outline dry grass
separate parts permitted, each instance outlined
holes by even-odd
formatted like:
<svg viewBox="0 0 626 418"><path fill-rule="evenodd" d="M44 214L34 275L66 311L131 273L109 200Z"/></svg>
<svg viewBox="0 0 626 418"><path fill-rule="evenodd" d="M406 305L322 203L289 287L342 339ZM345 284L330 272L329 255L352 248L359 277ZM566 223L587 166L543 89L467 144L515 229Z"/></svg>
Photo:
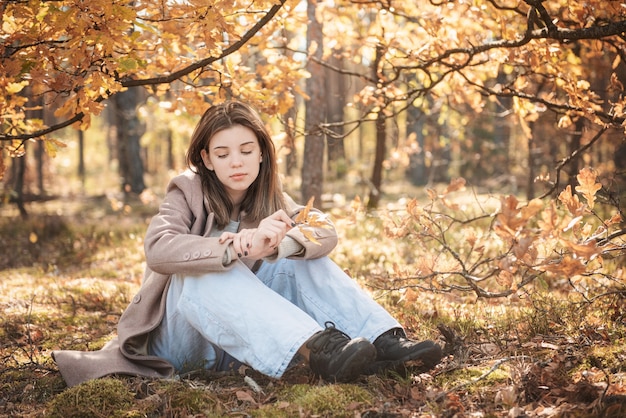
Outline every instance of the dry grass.
<svg viewBox="0 0 626 418"><path fill-rule="evenodd" d="M98 350L114 333L117 320L138 287L143 269L142 237L148 219L156 206L139 202L118 202L103 198L69 202L52 202L31 208L32 217L24 222L5 209L0 221L0 303L2 315L0 321L0 416L149 416L247 416L268 417L291 416L360 416L365 417L460 416L614 416L625 413L626 375L626 302L623 294L610 295L586 304L561 289L534 290L521 297L482 301L469 294L435 294L416 290L399 293L371 289L373 294L397 316L414 338L435 338L446 345L447 358L430 374L400 376L396 375L364 377L353 385L329 385L316 381L306 368L299 365L281 380L269 379L249 369L230 374L199 372L170 382L121 377L99 380L67 390L49 354L54 348ZM366 284L368 271L379 269L394 254L393 241L364 244L362 236L347 230L336 253L338 262ZM374 230L376 225L358 225Z"/></svg>

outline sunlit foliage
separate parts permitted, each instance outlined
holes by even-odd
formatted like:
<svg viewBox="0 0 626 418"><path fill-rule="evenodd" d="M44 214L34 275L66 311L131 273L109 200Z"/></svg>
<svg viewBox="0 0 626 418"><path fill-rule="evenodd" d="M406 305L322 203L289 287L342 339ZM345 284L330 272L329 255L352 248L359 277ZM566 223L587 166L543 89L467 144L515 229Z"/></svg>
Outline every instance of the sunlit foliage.
<svg viewBox="0 0 626 418"><path fill-rule="evenodd" d="M621 214L613 207L594 204L599 185L594 172L584 168L577 177L580 183L574 194L568 185L560 194L557 202L537 199L522 203L514 196L478 196L465 189L464 179L457 179L445 188L427 190L427 197L408 199L402 204L380 212L375 219L364 214L358 202L353 205L354 215L339 221L348 233L362 234L363 245L351 248L344 263L357 266L351 256L361 260L357 275L363 274L371 285L382 290L402 290L410 299L417 289L446 293L474 294L478 297L491 298L533 293L538 289L567 287L587 300L603 295L622 291L626 286L626 272L622 266L626 247L624 243ZM379 241L374 247L371 240ZM525 289L529 285L536 290Z"/></svg>

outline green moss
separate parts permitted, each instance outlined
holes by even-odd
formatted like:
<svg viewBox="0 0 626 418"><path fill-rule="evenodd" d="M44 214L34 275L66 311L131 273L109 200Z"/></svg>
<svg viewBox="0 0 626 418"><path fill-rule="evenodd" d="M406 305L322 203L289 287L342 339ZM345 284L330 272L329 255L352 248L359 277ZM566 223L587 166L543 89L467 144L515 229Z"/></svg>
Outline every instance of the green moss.
<svg viewBox="0 0 626 418"><path fill-rule="evenodd" d="M286 388L278 396L276 402L272 405L252 412L252 416L265 418L301 415L303 410L307 416L334 417L354 417L354 406L372 403L372 396L368 391L358 386L345 384L315 386L300 384Z"/></svg>
<svg viewBox="0 0 626 418"><path fill-rule="evenodd" d="M621 340L617 340L610 345L603 345L599 344L592 346L585 356L582 358L582 362L571 371L574 373L590 369L592 368L603 369L611 373L623 373L626 369L626 349L625 342Z"/></svg>
<svg viewBox="0 0 626 418"><path fill-rule="evenodd" d="M186 416L200 414L206 415L214 410L217 403L211 392L201 389L191 388L183 382L169 381L164 383L164 393L161 395L167 399L168 409L172 416Z"/></svg>
<svg viewBox="0 0 626 418"><path fill-rule="evenodd" d="M3 395L4 400L16 403L20 402L27 403L37 403L44 402L51 398L53 394L59 392L65 385L60 375L51 373L42 372L31 368L13 369L7 368L0 375L0 391Z"/></svg>
<svg viewBox="0 0 626 418"><path fill-rule="evenodd" d="M510 382L511 378L509 368L503 365L491 372L489 364L482 367L468 367L459 369L446 373L439 374L435 379L436 384L448 390L459 385L465 385L467 389L471 392L484 387L496 387L496 385ZM490 371L487 375L483 376L487 371Z"/></svg>
<svg viewBox="0 0 626 418"><path fill-rule="evenodd" d="M49 404L47 417L56 418L101 417L120 417L125 416L126 412L132 405L135 396L122 381L111 378L105 378L88 381L77 386L68 389L54 398Z"/></svg>

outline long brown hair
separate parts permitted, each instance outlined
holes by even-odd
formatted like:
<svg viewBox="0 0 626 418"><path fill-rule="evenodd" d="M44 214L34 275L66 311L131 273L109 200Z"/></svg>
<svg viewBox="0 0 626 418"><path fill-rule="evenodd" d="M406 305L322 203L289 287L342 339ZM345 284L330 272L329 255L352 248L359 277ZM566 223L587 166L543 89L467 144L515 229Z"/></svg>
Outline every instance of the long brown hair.
<svg viewBox="0 0 626 418"><path fill-rule="evenodd" d="M215 219L218 227L222 228L229 223L233 205L223 185L216 176L215 172L210 170L204 165L201 155L202 150L208 150L211 138L220 131L239 125L251 129L254 133L258 141L262 157L259 174L254 182L249 187L241 204L240 211L245 211L246 220L257 222L277 211L286 207L277 170L275 147L268 131L257 112L247 104L236 101L228 101L212 106L206 110L197 125L192 135L190 144L186 154L186 160L189 168L200 175L206 200L208 201L210 210L215 214Z"/></svg>

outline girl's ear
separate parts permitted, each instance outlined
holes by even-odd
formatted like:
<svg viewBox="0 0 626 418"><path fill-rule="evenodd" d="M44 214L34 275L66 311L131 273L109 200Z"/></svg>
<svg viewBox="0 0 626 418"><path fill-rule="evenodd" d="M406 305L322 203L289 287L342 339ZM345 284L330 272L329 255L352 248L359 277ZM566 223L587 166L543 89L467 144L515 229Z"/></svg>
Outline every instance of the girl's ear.
<svg viewBox="0 0 626 418"><path fill-rule="evenodd" d="M201 152L201 156L204 163L205 167L211 171L215 170L214 169L213 165L211 164L209 156L206 150L202 148Z"/></svg>
<svg viewBox="0 0 626 418"><path fill-rule="evenodd" d="M260 157L259 162L262 163L263 159L262 154L260 154Z"/></svg>

